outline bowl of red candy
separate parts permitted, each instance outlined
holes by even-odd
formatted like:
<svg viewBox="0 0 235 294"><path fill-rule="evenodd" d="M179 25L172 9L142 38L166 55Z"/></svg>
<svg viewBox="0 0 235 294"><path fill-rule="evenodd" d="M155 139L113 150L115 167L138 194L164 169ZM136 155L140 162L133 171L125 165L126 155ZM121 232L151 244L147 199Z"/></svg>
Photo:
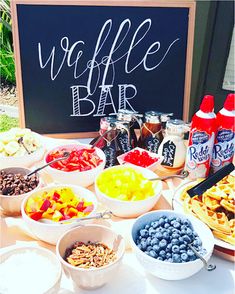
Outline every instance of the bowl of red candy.
<svg viewBox="0 0 235 294"><path fill-rule="evenodd" d="M122 164L129 163L127 164L132 164L136 166L147 168L153 171L160 165L163 159L163 157L158 155L159 154L154 153L138 147L137 147L132 150L125 153L117 157L119 163Z"/></svg>
<svg viewBox="0 0 235 294"><path fill-rule="evenodd" d="M69 152L69 156L66 159L53 163L45 169L53 179L53 180L60 183L77 185L87 187L93 183L98 173L104 169L106 159L105 155L101 149L94 147L92 149L90 145L74 144L69 145L65 145L56 147L48 152L46 154L44 160L46 164L56 159L64 157L65 152Z"/></svg>

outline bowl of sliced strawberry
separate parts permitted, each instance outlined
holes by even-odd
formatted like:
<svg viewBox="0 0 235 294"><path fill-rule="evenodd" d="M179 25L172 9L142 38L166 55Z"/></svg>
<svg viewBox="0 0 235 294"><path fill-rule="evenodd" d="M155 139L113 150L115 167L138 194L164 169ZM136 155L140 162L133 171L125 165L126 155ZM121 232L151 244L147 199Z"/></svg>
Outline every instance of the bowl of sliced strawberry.
<svg viewBox="0 0 235 294"><path fill-rule="evenodd" d="M98 173L104 169L106 159L104 154L102 150L96 147L92 148L90 145L76 144L72 144L70 145L65 145L56 147L51 150L47 152L44 159L45 163L49 163L57 159L65 157L65 153L67 156L65 159L55 162L46 168L46 170L53 180L57 182L67 184L72 184L87 187L93 183Z"/></svg>

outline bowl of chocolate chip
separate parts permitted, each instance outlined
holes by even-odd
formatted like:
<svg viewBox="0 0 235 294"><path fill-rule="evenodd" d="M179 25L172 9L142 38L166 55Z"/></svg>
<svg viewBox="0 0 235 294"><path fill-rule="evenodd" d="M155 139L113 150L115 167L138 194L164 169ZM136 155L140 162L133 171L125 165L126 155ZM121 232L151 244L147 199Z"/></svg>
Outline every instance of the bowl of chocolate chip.
<svg viewBox="0 0 235 294"><path fill-rule="evenodd" d="M9 215L21 215L21 204L24 198L39 188L43 184L37 173L30 176L26 176L32 171L30 169L18 167L12 167L10 168L0 169L0 208L4 214Z"/></svg>

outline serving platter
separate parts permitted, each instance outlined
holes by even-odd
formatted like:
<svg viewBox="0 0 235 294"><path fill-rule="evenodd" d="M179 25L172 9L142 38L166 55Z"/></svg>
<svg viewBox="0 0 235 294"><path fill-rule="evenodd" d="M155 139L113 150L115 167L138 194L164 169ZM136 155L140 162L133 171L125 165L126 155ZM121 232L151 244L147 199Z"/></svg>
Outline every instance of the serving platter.
<svg viewBox="0 0 235 294"><path fill-rule="evenodd" d="M199 182L193 181L192 181L186 180L188 181L184 181L176 190L173 197L172 202L173 209L178 212L186 213L185 212L183 208L183 202L180 198L181 195L185 188L190 187L197 184ZM215 237L215 245L221 248L226 249L232 251L230 254L233 253L233 256L235 251L235 246L226 242ZM234 172L230 174L233 174L234 176ZM219 249L218 247L217 249Z"/></svg>

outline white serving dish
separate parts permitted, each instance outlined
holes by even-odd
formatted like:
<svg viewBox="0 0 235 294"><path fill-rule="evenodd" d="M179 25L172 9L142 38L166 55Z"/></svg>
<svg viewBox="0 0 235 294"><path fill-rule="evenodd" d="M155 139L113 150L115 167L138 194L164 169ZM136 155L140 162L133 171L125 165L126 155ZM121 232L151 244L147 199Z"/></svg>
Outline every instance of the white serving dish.
<svg viewBox="0 0 235 294"><path fill-rule="evenodd" d="M199 259L183 263L171 263L167 261L163 261L155 259L145 253L138 248L135 242L135 240L138 231L148 224L157 219L161 216L164 215L168 216L173 215L181 218L182 219L189 219L194 229L198 234L202 242L202 246L206 249L207 253L203 256L207 262L212 254L214 246L214 238L209 228L202 222L193 216L175 212L170 210L159 210L157 211L153 211L145 214L136 219L132 227L131 236L131 244L134 251L138 260L141 265L145 270L153 275L162 279L169 280L178 280L185 279L195 274L203 268L203 262Z"/></svg>
<svg viewBox="0 0 235 294"><path fill-rule="evenodd" d="M21 211L23 219L30 230L37 238L45 242L55 245L61 235L78 224L74 222L63 224L54 222L50 223L45 223L31 219L25 212L25 208L27 201L30 197L34 197L46 191L49 191L56 188L61 188L65 187L72 188L73 192L79 196L87 200L87 201L91 201L94 205L94 210L88 215L91 216L96 213L97 205L97 201L95 195L89 190L82 187L69 185L54 184L47 187L43 188L39 190L35 193L33 193L25 198L21 206ZM82 222L82 224L90 221L88 220Z"/></svg>
<svg viewBox="0 0 235 294"><path fill-rule="evenodd" d="M77 186L87 187L93 184L97 175L104 169L106 161L106 158L104 152L100 149L95 147L97 155L102 159L102 162L96 167L86 171L75 171L67 172L53 168L49 166L45 167L47 172L53 179L56 182L64 184L79 185ZM45 165L47 163L46 160L48 154L55 149L60 148L68 147L70 148L75 147L80 149L84 148L88 148L92 145L77 143L79 144L75 144L61 145L50 150L45 154L44 161Z"/></svg>
<svg viewBox="0 0 235 294"><path fill-rule="evenodd" d="M121 235L118 234L107 227L98 225L86 225L82 227L77 227L72 229L64 234L59 240L56 247L56 254L62 265L67 277L71 278L76 287L79 287L91 290L101 287L110 281L116 275L125 251L125 244L124 240ZM113 262L105 266L98 268L92 268L88 269L80 268L70 265L67 261L64 260L64 257L66 249L72 246L76 241L80 241L86 243L89 241L94 242L100 242L106 245L111 249L117 253L117 259Z"/></svg>
<svg viewBox="0 0 235 294"><path fill-rule="evenodd" d="M159 199L161 194L162 188L162 182L160 181L156 182L155 192L154 196L149 197L143 200L135 201L124 201L109 197L100 191L98 187L97 182L99 175L98 175L95 181L95 191L97 196L99 200L103 204L117 216L122 217L135 217L140 215L152 209ZM122 169L128 166L140 172L147 178L154 178L158 176L152 171L145 168L134 166L136 165L130 165L126 164L125 166L116 166L108 168L104 172L108 170L115 169Z"/></svg>

